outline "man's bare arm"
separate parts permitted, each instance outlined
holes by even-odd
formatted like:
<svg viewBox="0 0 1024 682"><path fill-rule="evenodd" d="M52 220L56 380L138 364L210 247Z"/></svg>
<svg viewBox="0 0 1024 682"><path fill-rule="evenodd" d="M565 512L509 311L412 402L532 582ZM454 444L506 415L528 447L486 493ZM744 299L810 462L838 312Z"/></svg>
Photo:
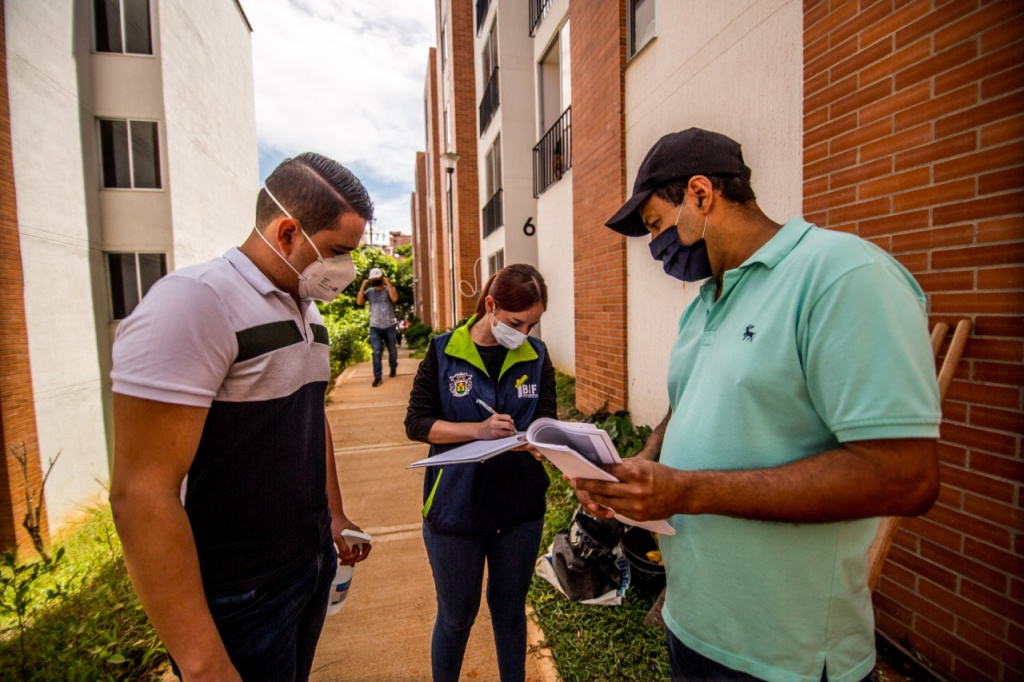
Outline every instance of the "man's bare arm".
<svg viewBox="0 0 1024 682"><path fill-rule="evenodd" d="M195 542L180 496L181 484L194 458L209 409L157 402L115 394L113 400L114 412L115 450L110 500L128 571L139 599L162 641L179 666L185 680L239 680L208 609L202 584Z"/></svg>
<svg viewBox="0 0 1024 682"><path fill-rule="evenodd" d="M670 408L662 420L653 430L646 441L644 447L636 453L635 457L655 462L659 461L662 446L666 430L672 413Z"/></svg>
<svg viewBox="0 0 1024 682"><path fill-rule="evenodd" d="M364 543L352 548L341 534L343 530L350 529L358 531L363 530L350 520L344 511L343 500L334 452L332 432L325 414L326 454L326 478L328 501L332 519L332 536L342 562L351 565L367 558L371 546Z"/></svg>
<svg viewBox="0 0 1024 682"><path fill-rule="evenodd" d="M622 482L616 483L580 479L573 482L576 488L589 494L588 511L604 517L609 514L596 505L604 505L626 516L639 520L667 518L675 514L714 514L739 518L798 523L822 523L880 516L917 515L927 511L938 495L939 481L936 441L929 439L891 439L854 442L776 468L726 471L681 471L653 462L632 458L607 469Z"/></svg>

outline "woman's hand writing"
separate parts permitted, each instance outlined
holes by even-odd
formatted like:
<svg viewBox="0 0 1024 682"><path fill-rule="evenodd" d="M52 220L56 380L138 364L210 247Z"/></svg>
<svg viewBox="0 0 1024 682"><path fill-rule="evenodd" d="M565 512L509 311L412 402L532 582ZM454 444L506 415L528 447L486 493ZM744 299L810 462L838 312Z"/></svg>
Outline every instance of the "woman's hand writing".
<svg viewBox="0 0 1024 682"><path fill-rule="evenodd" d="M508 414L496 414L491 416L487 419L479 423L478 440L490 440L509 437L516 433L516 429L514 421Z"/></svg>

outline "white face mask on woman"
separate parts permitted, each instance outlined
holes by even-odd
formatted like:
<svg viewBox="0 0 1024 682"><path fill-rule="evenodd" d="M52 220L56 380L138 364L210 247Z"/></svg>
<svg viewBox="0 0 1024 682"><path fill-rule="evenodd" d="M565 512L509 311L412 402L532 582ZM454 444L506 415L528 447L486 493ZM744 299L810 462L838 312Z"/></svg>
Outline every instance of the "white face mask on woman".
<svg viewBox="0 0 1024 682"><path fill-rule="evenodd" d="M492 334L497 342L504 347L510 350L514 350L521 346L527 339L527 335L498 320L492 311L490 314L495 323L491 327Z"/></svg>
<svg viewBox="0 0 1024 682"><path fill-rule="evenodd" d="M298 277L298 293L301 298L314 298L318 300L329 302L335 299L341 291L355 279L356 272L350 255L344 255L325 260L311 239L300 226L300 231L313 248L318 259L310 263L301 273L279 252L273 246L259 230L254 227L256 233L285 263ZM264 185L264 190L287 217L299 224Z"/></svg>

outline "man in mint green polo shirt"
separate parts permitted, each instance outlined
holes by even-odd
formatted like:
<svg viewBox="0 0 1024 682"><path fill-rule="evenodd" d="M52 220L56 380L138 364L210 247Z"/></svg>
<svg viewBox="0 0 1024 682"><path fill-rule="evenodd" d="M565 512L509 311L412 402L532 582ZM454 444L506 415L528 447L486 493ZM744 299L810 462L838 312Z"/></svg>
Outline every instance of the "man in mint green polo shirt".
<svg viewBox="0 0 1024 682"><path fill-rule="evenodd" d="M642 454L610 469L622 483L575 480L580 498L596 514L602 504L635 519L670 518L678 534L660 537L667 573L665 618L673 680L834 680L853 682L872 677L875 660L873 616L865 557L881 516L922 514L937 497L939 483L936 444L941 419L923 293L910 274L884 251L854 236L820 229L797 217L781 225L768 218L757 205L739 144L724 135L694 128L662 137L641 164L631 198L606 225L628 236L652 235L651 250L668 274L689 282L708 278L681 317L668 373L670 411Z"/></svg>

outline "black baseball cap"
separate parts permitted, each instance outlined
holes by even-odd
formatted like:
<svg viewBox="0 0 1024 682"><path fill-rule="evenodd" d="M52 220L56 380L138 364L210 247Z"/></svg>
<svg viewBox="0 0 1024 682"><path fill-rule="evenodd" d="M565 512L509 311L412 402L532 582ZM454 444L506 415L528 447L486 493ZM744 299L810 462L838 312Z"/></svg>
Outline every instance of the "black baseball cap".
<svg viewBox="0 0 1024 682"><path fill-rule="evenodd" d="M650 149L639 168L630 199L606 222L606 226L626 236L643 236L649 234L639 214L639 208L656 189L674 180L688 180L695 175L739 176L749 179L751 171L744 163L740 144L725 135L696 128L686 130L665 135Z"/></svg>

